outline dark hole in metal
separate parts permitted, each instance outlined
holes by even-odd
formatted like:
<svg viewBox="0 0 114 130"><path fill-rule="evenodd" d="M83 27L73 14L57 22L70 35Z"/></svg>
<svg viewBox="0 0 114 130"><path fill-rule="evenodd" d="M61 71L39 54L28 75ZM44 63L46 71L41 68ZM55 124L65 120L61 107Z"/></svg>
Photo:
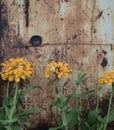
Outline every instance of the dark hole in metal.
<svg viewBox="0 0 114 130"><path fill-rule="evenodd" d="M106 58L103 58L101 65L103 67L107 66L108 62Z"/></svg>
<svg viewBox="0 0 114 130"><path fill-rule="evenodd" d="M40 46L42 43L42 37L38 35L35 35L31 37L29 42L32 46L37 47L35 46Z"/></svg>

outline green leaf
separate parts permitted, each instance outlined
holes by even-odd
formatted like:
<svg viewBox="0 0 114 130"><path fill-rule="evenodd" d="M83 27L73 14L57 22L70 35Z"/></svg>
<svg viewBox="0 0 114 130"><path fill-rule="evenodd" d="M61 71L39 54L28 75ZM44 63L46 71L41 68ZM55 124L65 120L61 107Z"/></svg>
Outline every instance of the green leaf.
<svg viewBox="0 0 114 130"><path fill-rule="evenodd" d="M91 126L95 124L96 124L97 120L96 119L96 113L94 111L90 111L88 117L88 122L90 125Z"/></svg>
<svg viewBox="0 0 114 130"><path fill-rule="evenodd" d="M63 105L66 106L68 105L72 97L72 95L70 95L65 98L67 99L64 99Z"/></svg>
<svg viewBox="0 0 114 130"><path fill-rule="evenodd" d="M63 99L59 98L58 98L55 103L52 104L52 105L57 107L58 108L62 108L63 106L62 102L60 101Z"/></svg>
<svg viewBox="0 0 114 130"><path fill-rule="evenodd" d="M108 123L112 123L110 122L114 121L114 111L110 111L109 116L107 122ZM104 120L106 120L107 116L106 117L105 115Z"/></svg>
<svg viewBox="0 0 114 130"><path fill-rule="evenodd" d="M41 111L37 108L35 109L25 110L25 111L18 114L16 115L20 117L25 117L35 113L37 113Z"/></svg>
<svg viewBox="0 0 114 130"><path fill-rule="evenodd" d="M7 120L0 120L0 124L4 124L4 125L9 123L11 121Z"/></svg>
<svg viewBox="0 0 114 130"><path fill-rule="evenodd" d="M80 98L81 94L74 93L76 94L72 94L72 97L78 99Z"/></svg>
<svg viewBox="0 0 114 130"><path fill-rule="evenodd" d="M23 130L23 129L19 124L15 123L16 124L12 124L11 128L13 129L11 130Z"/></svg>
<svg viewBox="0 0 114 130"><path fill-rule="evenodd" d="M26 118L20 118L19 121L23 123L21 124L23 124L28 127L30 127L30 123L28 122Z"/></svg>
<svg viewBox="0 0 114 130"><path fill-rule="evenodd" d="M13 97L4 97L3 100L3 108L5 104L8 108L9 107L11 106L13 101Z"/></svg>
<svg viewBox="0 0 114 130"><path fill-rule="evenodd" d="M62 96L61 98L57 98L57 99L54 103L49 106L49 110L51 110L53 106L57 107L60 112L63 108L63 107L67 105L69 99L64 99Z"/></svg>
<svg viewBox="0 0 114 130"><path fill-rule="evenodd" d="M86 74L80 71L78 71L78 78L75 82L77 86L81 84L84 80Z"/></svg>
<svg viewBox="0 0 114 130"><path fill-rule="evenodd" d="M60 126L53 128L49 128L49 130L56 130L60 129L64 127L65 126L61 125Z"/></svg>
<svg viewBox="0 0 114 130"><path fill-rule="evenodd" d="M58 130L55 128L49 128L49 130Z"/></svg>
<svg viewBox="0 0 114 130"><path fill-rule="evenodd" d="M7 124L16 122L18 119L19 118L15 117L14 118L10 120L6 120L4 119L5 120L0 120L0 123L3 124Z"/></svg>
<svg viewBox="0 0 114 130"><path fill-rule="evenodd" d="M4 103L5 113L9 120L10 118L11 120L10 115L10 110Z"/></svg>
<svg viewBox="0 0 114 130"><path fill-rule="evenodd" d="M78 118L81 112L82 111L78 108L74 108L76 109L73 109L67 112L69 113L66 114L67 124L69 124L76 125L78 122Z"/></svg>
<svg viewBox="0 0 114 130"><path fill-rule="evenodd" d="M90 130L89 124L86 122L81 122L80 130Z"/></svg>
<svg viewBox="0 0 114 130"><path fill-rule="evenodd" d="M98 115L96 111L90 111L88 115L88 124L91 126L96 124L97 122L104 123L104 120L100 117L102 116Z"/></svg>

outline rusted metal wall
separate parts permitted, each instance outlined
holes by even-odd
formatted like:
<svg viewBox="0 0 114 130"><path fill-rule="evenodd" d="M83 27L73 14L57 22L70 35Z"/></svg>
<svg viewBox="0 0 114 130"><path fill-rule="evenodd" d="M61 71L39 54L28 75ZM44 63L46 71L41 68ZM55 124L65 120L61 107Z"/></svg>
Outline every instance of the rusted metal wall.
<svg viewBox="0 0 114 130"><path fill-rule="evenodd" d="M1 46L0 55L1 62L12 57L23 57L27 59L32 62L35 67L35 75L33 79L33 83L42 86L42 90L36 90L31 92L27 99L26 107L35 107L37 106L42 109L42 113L40 116L46 120L49 120L51 117L47 111L48 105L54 100L55 94L54 87L52 79L48 80L44 79L44 71L46 64L53 60L56 61L61 61L69 63L73 69L73 73L68 80L63 80L63 86L65 83L65 94L70 93L74 84L76 77L77 70L81 70L88 74L86 76L85 86L80 90L83 91L84 87L93 88L97 90L97 82L98 76L102 75L104 70L108 70L113 69L114 65L114 16L114 7L113 9L114 1L112 0L0 0L0 48ZM25 46L29 46L29 39L34 35L38 35L42 36L43 40L42 46L38 47L23 47ZM36 124L38 124L39 116L32 117L32 121Z"/></svg>

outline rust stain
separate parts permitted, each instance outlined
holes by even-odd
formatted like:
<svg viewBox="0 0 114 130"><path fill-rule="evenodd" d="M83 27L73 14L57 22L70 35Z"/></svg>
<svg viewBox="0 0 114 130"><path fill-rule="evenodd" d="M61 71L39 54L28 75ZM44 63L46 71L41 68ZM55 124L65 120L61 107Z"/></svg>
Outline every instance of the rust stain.
<svg viewBox="0 0 114 130"><path fill-rule="evenodd" d="M107 53L107 51L103 50L102 51L105 56Z"/></svg>
<svg viewBox="0 0 114 130"><path fill-rule="evenodd" d="M94 26L95 22L94 21L94 15L96 7L96 0L93 0L93 6L92 11L91 24L91 41L93 45L93 38Z"/></svg>
<svg viewBox="0 0 114 130"><path fill-rule="evenodd" d="M69 2L69 0L64 0L65 2Z"/></svg>
<svg viewBox="0 0 114 130"><path fill-rule="evenodd" d="M29 0L25 0L25 14L26 26L27 28L29 25Z"/></svg>
<svg viewBox="0 0 114 130"><path fill-rule="evenodd" d="M2 2L1 1L1 0L0 1L0 40L2 36L3 38L3 31L8 28L8 22L6 17L4 17L4 14L6 16L6 14L7 10L6 12L7 8L6 5Z"/></svg>
<svg viewBox="0 0 114 130"><path fill-rule="evenodd" d="M100 10L95 18L94 22L102 17L103 13L102 9L101 12Z"/></svg>

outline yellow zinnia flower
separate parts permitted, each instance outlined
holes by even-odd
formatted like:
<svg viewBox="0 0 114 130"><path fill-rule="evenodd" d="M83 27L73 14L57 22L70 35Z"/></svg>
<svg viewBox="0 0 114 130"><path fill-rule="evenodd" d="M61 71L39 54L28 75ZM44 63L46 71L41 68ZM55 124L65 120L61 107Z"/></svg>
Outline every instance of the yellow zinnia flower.
<svg viewBox="0 0 114 130"><path fill-rule="evenodd" d="M69 64L63 64L62 62L58 62L58 63L53 61L52 62L48 64L45 72L45 77L48 78L52 75L53 75L53 74L57 76L57 78L62 78L62 76L66 78L68 77L68 73L69 75L72 71L73 70L69 68L68 65Z"/></svg>
<svg viewBox="0 0 114 130"><path fill-rule="evenodd" d="M108 80L104 77L100 77L98 81L100 84L107 84L108 82Z"/></svg>
<svg viewBox="0 0 114 130"><path fill-rule="evenodd" d="M4 63L0 64L2 65L2 69L1 73L0 73L3 80L13 81L18 82L20 82L21 79L26 80L26 79L31 77L33 75L34 71L33 66L26 60L22 58L12 58L10 59Z"/></svg>
<svg viewBox="0 0 114 130"><path fill-rule="evenodd" d="M107 84L112 85L113 82L114 84L114 70L110 70L112 71L108 71L104 72L104 77L100 77L98 81L100 84Z"/></svg>

